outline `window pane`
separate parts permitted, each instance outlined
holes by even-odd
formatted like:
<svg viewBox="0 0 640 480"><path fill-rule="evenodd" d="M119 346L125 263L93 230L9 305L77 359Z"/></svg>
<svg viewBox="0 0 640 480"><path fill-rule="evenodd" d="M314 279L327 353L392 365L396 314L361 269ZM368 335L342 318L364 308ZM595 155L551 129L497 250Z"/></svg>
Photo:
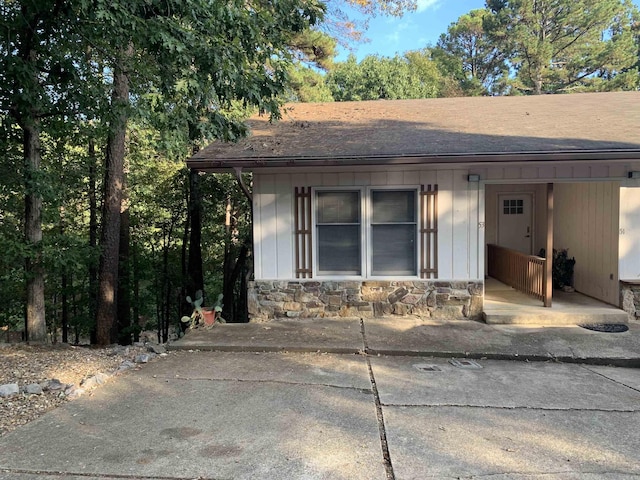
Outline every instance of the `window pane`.
<svg viewBox="0 0 640 480"><path fill-rule="evenodd" d="M416 222L416 210L415 191L374 190L372 193L372 223L412 222Z"/></svg>
<svg viewBox="0 0 640 480"><path fill-rule="evenodd" d="M318 273L323 274L329 274L333 273L359 275L361 272L360 265L361 261L360 248L360 226L342 225L321 225L317 227L318 229Z"/></svg>
<svg viewBox="0 0 640 480"><path fill-rule="evenodd" d="M317 193L317 222L321 224L330 223L359 223L360 213L359 191L323 191Z"/></svg>
<svg viewBox="0 0 640 480"><path fill-rule="evenodd" d="M416 225L374 225L372 228L372 275L417 275L416 262Z"/></svg>

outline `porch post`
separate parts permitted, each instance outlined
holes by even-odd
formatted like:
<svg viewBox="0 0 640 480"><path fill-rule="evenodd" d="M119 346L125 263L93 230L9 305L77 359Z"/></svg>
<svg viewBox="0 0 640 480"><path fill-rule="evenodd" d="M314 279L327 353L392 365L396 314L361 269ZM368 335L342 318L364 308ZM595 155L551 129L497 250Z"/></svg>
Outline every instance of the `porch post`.
<svg viewBox="0 0 640 480"><path fill-rule="evenodd" d="M552 276L553 244L554 209L554 187L553 183L547 183L547 234L545 251L546 253L546 257L544 277L544 307L552 307Z"/></svg>

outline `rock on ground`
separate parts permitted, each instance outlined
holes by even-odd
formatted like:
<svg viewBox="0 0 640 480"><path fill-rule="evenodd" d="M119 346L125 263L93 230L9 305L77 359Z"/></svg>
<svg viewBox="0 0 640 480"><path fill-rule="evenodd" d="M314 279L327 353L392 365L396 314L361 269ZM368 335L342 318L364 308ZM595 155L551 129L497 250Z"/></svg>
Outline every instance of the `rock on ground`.
<svg viewBox="0 0 640 480"><path fill-rule="evenodd" d="M143 345L128 347L115 346L103 348L69 346L65 344L32 346L23 344L16 344L0 348L0 388L7 387L0 391L0 436L31 421L69 399L65 392L71 393L71 397L89 393L94 388L106 382L110 376L141 366L132 363L136 356L143 354L149 355L149 361L157 355L147 353L147 346Z"/></svg>

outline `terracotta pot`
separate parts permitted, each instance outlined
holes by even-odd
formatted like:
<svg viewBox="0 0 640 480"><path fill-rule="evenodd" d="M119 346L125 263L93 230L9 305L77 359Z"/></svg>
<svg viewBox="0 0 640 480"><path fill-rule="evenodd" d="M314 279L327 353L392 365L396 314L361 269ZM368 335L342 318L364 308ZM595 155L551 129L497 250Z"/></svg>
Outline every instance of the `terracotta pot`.
<svg viewBox="0 0 640 480"><path fill-rule="evenodd" d="M215 311L209 310L203 310L203 317L204 325L210 327L214 325L215 323Z"/></svg>

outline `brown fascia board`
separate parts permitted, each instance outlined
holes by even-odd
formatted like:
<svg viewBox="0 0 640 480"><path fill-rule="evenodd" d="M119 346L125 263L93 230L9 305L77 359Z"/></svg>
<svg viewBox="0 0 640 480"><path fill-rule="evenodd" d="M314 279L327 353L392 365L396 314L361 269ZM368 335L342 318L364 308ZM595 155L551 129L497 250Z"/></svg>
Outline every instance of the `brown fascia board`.
<svg viewBox="0 0 640 480"><path fill-rule="evenodd" d="M418 165L427 164L432 166L443 165L451 166L455 165L466 166L509 163L514 164L536 162L540 163L557 162L640 161L640 149L617 149L610 150L539 151L535 152L483 153L420 154L364 156L324 157L251 157L241 158L191 159L187 160L187 166L191 169L203 172L221 173L240 168L245 171L253 171L265 168L274 168L291 167L302 168L334 166L370 166L393 165Z"/></svg>

